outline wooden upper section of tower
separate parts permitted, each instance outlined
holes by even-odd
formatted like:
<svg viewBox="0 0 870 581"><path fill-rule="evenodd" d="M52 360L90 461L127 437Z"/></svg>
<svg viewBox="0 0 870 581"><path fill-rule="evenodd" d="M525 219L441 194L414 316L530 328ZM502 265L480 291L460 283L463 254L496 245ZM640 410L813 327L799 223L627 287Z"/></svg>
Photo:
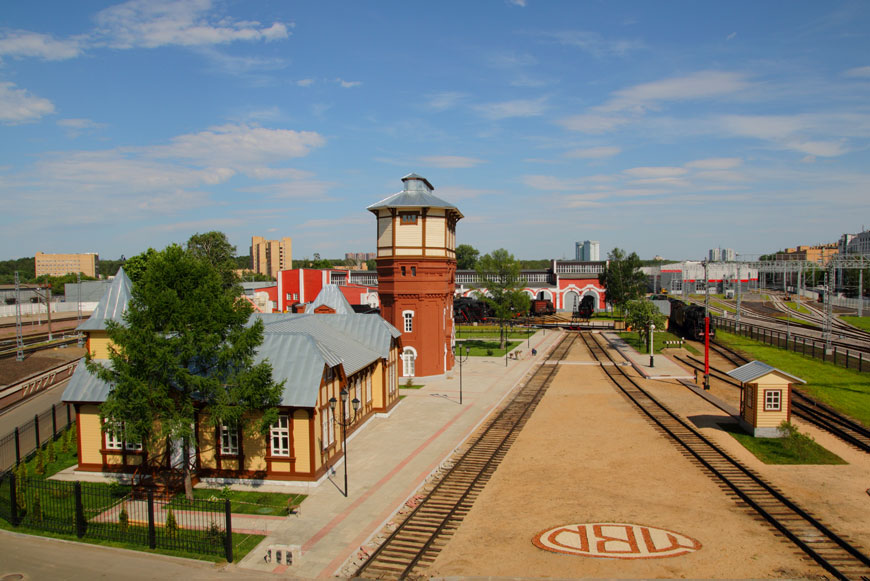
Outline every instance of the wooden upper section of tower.
<svg viewBox="0 0 870 581"><path fill-rule="evenodd" d="M410 174L402 178L404 189L368 207L377 217L377 258L423 257L455 259L455 234L456 224L463 216L458 208L434 195L434 188L428 180L416 174Z"/></svg>

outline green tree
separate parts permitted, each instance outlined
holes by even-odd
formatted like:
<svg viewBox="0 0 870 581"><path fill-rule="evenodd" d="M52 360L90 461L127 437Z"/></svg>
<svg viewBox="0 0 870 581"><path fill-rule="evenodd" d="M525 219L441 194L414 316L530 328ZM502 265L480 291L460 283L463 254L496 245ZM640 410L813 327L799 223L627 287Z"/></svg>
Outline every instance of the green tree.
<svg viewBox="0 0 870 581"><path fill-rule="evenodd" d="M648 343L650 329L651 325L655 325L656 329L663 330L666 318L652 301L642 299L629 301L625 304L626 318L626 324L638 332L639 338L642 344Z"/></svg>
<svg viewBox="0 0 870 581"><path fill-rule="evenodd" d="M606 300L621 311L625 304L629 301L641 298L646 293L647 277L640 269L640 260L635 251L626 256L623 250L616 248L609 253L607 262L604 269L599 275L599 282L606 288Z"/></svg>
<svg viewBox="0 0 870 581"><path fill-rule="evenodd" d="M123 325L111 321L106 327L114 347L109 353L110 366L88 361L88 370L113 387L100 411L106 431L129 442L142 442L145 447L155 449L161 441L180 445L187 497L192 498L190 450L195 443L194 424L196 410L216 425L235 425L244 429L256 427L264 434L275 420L284 385L273 382L269 361L254 363L256 349L263 341L263 323L248 324L251 306L240 298L241 286L226 286L220 272L209 262L174 244L148 258L138 283L134 283ZM253 411L261 411L259 422L250 421Z"/></svg>
<svg viewBox="0 0 870 581"><path fill-rule="evenodd" d="M505 347L505 323L518 314L527 312L530 304L530 296L522 290L525 286L525 281L521 276L520 263L506 249L498 249L481 257L477 264L476 268L480 281L478 286L481 290L477 294L489 305L500 324L500 347Z"/></svg>
<svg viewBox="0 0 870 581"><path fill-rule="evenodd" d="M458 270L471 270L475 269L480 255L479 251L470 245L466 244L459 244L455 250Z"/></svg>
<svg viewBox="0 0 870 581"><path fill-rule="evenodd" d="M370 271L375 272L377 269L377 261L374 259L370 259L366 261L367 269Z"/></svg>
<svg viewBox="0 0 870 581"><path fill-rule="evenodd" d="M203 234L197 233L191 236L186 245L187 252L198 258L205 260L218 270L226 285L231 285L238 281L235 273L236 265L235 254L236 250L235 246L231 245L224 233L217 231L211 231Z"/></svg>
<svg viewBox="0 0 870 581"><path fill-rule="evenodd" d="M82 274L69 273L61 276L42 275L36 279L36 283L49 285L51 288L52 295L59 296L63 296L65 293L65 285L68 283L76 283L80 274L82 281L92 280L96 280L95 278Z"/></svg>
<svg viewBox="0 0 870 581"><path fill-rule="evenodd" d="M149 259L153 257L157 252L152 248L148 248L147 250L137 255L131 257L124 262L123 267L126 274L133 284L137 283L142 276L144 272Z"/></svg>

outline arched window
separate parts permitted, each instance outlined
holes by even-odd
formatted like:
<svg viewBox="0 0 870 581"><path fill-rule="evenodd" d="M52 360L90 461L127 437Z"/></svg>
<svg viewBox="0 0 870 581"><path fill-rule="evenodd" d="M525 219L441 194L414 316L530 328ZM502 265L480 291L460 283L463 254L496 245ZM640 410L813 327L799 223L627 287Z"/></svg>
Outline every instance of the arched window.
<svg viewBox="0 0 870 581"><path fill-rule="evenodd" d="M406 347L402 353L403 371L403 377L413 377L415 374L415 360L417 356L416 351L410 347Z"/></svg>

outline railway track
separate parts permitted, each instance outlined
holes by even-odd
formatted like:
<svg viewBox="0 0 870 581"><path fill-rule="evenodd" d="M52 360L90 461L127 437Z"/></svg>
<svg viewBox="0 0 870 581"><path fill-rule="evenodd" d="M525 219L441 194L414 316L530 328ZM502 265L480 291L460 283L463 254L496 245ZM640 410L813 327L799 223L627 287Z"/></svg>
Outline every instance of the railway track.
<svg viewBox="0 0 870 581"><path fill-rule="evenodd" d="M686 421L663 405L644 389L618 365L602 365L602 369L625 395L663 433L670 437L685 455L704 468L721 487L750 507L763 519L791 541L836 579L870 579L870 559L862 551L791 500L761 477L730 456ZM584 334L583 339L595 358L602 363L613 358L591 335Z"/></svg>
<svg viewBox="0 0 870 581"><path fill-rule="evenodd" d="M356 572L356 577L386 579L401 579L425 575L420 572L432 562L468 512L477 497L500 463L548 388L557 372L559 360L563 359L579 334L571 333L562 338L547 361L539 367L531 377L510 400L477 434L459 457L410 514Z"/></svg>

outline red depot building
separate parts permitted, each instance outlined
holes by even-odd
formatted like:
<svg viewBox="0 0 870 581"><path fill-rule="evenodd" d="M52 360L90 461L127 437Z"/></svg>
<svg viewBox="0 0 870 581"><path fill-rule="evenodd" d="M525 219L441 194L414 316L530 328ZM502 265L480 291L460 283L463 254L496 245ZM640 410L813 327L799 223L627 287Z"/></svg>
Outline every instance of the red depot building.
<svg viewBox="0 0 870 581"><path fill-rule="evenodd" d="M455 225L464 216L457 208L434 195L434 188L427 179L415 174L403 177L404 190L366 208L377 216L377 259L378 290L382 317L402 332L401 340L403 345L401 375L405 377L442 375L452 369L454 362L452 346L454 337L453 306L456 267L455 246Z"/></svg>

